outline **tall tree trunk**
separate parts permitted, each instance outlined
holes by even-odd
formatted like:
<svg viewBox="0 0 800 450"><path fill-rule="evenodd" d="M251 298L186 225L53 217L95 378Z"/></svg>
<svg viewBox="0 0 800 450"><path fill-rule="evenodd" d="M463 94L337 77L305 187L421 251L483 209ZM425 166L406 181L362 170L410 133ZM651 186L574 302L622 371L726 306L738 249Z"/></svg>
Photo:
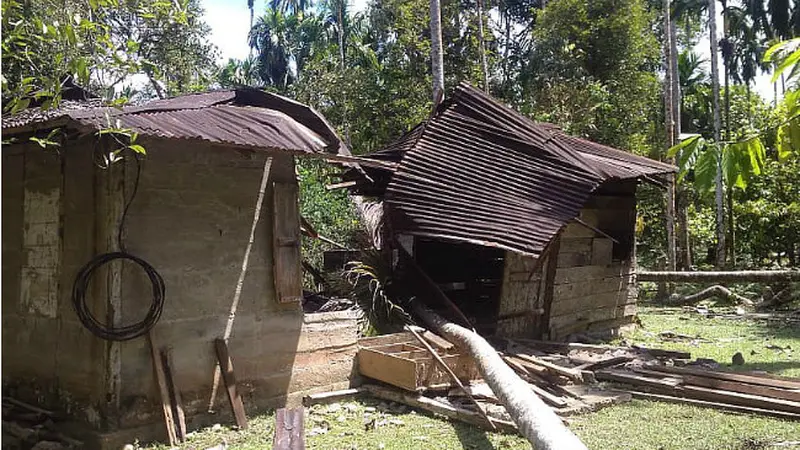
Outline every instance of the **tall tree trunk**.
<svg viewBox="0 0 800 450"><path fill-rule="evenodd" d="M342 80L346 80L346 65L345 30L345 15L344 10L346 5L345 0L338 0L336 3L338 27L338 41L340 61L340 67ZM350 126L348 116L348 104L346 90L343 90L342 96L343 104L342 112L343 118L343 123L346 145L351 146Z"/></svg>
<svg viewBox="0 0 800 450"><path fill-rule="evenodd" d="M673 123L673 139L676 144L680 142L681 126L681 115L682 95L680 87L680 80L678 66L678 60L679 54L678 47L677 26L676 21L671 16L670 23L670 51L672 75L671 76L672 89ZM687 193L685 189L676 184L676 197L675 204L677 224L676 228L677 240L678 260L677 264L685 269L691 267L691 255L687 211Z"/></svg>
<svg viewBox="0 0 800 450"><path fill-rule="evenodd" d="M718 63L719 53L716 20L716 0L708 0L709 29L712 86L713 110L714 140L716 145L721 146L721 132L719 72ZM722 175L722 159L720 154L717 163L717 167L715 179L716 230L717 239L716 256L716 267L723 267L725 263L725 239L724 204L724 191Z"/></svg>
<svg viewBox="0 0 800 450"><path fill-rule="evenodd" d="M665 124L666 144L667 150L677 144L675 133L675 120L674 95L672 79L673 75L673 64L671 38L671 19L670 15L671 5L671 0L663 0L663 14L665 69L664 91L665 109ZM666 221L667 243L667 270L674 271L676 266L675 210L675 200L676 188L674 175L670 175L666 196ZM674 158L668 158L669 163L674 164Z"/></svg>
<svg viewBox="0 0 800 450"><path fill-rule="evenodd" d="M438 332L455 345L473 357L483 378L503 405L519 429L520 433L529 440L534 450L578 450L587 448L563 423L553 410L534 394L529 385L518 376L501 358L493 347L477 333L445 320L416 302L413 306L414 313L425 322L427 326Z"/></svg>
<svg viewBox="0 0 800 450"><path fill-rule="evenodd" d="M483 0L477 0L477 15L478 25L479 47L483 78L483 87L485 92L489 93L489 79L488 66L486 54L486 50L484 30Z"/></svg>
<svg viewBox="0 0 800 450"><path fill-rule="evenodd" d="M730 61L732 51L731 44L728 39L729 35L729 24L727 4L727 0L722 0L723 12L722 10L723 22L723 38L728 48L727 55L723 55L724 73L724 91L725 95L724 102L724 127L725 131L724 138L726 143L731 141L730 104ZM732 266L735 265L735 255L733 247L734 220L733 219L733 198L732 200L733 190L729 181L729 185L726 191L727 198L728 212L727 248L729 257L728 263Z"/></svg>
<svg viewBox="0 0 800 450"><path fill-rule="evenodd" d="M433 93L432 95L434 104L441 101L444 97L444 76L441 19L441 8L439 0L430 0L430 20L431 42L431 57L433 84Z"/></svg>

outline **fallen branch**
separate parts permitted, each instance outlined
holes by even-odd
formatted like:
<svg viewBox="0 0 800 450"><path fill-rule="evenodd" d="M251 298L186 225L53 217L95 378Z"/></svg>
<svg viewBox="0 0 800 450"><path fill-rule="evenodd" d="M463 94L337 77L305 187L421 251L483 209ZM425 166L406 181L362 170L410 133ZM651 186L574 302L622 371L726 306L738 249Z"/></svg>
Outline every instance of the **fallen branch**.
<svg viewBox="0 0 800 450"><path fill-rule="evenodd" d="M715 297L719 297L733 301L739 304L750 306L756 304L751 300L735 293L723 286L716 285L707 288L697 293L685 296L681 296L677 294L673 294L670 299L670 302L678 305L690 305L709 298Z"/></svg>
<svg viewBox="0 0 800 450"><path fill-rule="evenodd" d="M445 320L416 302L412 304L415 314L432 329L473 357L483 378L506 409L518 427L520 432L532 445L535 450L576 449L586 449L585 445L569 430L551 408L546 405L530 388L501 358L493 347L477 333Z"/></svg>

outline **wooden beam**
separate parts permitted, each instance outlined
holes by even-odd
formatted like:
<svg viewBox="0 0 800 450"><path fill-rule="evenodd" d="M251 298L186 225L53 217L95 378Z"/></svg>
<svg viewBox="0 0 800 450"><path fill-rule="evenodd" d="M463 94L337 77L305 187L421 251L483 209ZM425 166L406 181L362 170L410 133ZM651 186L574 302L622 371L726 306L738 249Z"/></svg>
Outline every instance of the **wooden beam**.
<svg viewBox="0 0 800 450"><path fill-rule="evenodd" d="M305 450L304 435L304 407L290 409L281 408L276 411L275 432L273 442L273 450Z"/></svg>
<svg viewBox="0 0 800 450"><path fill-rule="evenodd" d="M672 282L711 283L728 282L726 283L757 282L800 281L800 270L780 270L776 271L707 271L699 272L671 271L637 271L637 275L638 281Z"/></svg>
<svg viewBox="0 0 800 450"><path fill-rule="evenodd" d="M302 404L307 407L317 404L324 404L330 402L335 402L357 396L366 391L360 387L358 388L353 388L335 391L312 394L303 397Z"/></svg>
<svg viewBox="0 0 800 450"><path fill-rule="evenodd" d="M247 429L248 423L240 393L238 392L237 383L234 372L232 360L230 356L227 344L224 339L215 339L215 346L216 352L223 380L226 387L227 394L236 423L239 429Z"/></svg>
<svg viewBox="0 0 800 450"><path fill-rule="evenodd" d="M764 377L753 374L727 372L706 370L681 367L653 365L648 367L649 370L682 375L691 375L722 380L753 384L763 386L788 389L800 390L800 380L787 378L769 377Z"/></svg>
<svg viewBox="0 0 800 450"><path fill-rule="evenodd" d="M680 392L685 396L703 400L714 401L751 407L778 410L795 414L800 414L800 402L796 402L780 399L764 397L736 392L713 389L702 387L685 385L680 387Z"/></svg>
<svg viewBox="0 0 800 450"><path fill-rule="evenodd" d="M163 361L154 341L153 332L148 333L147 338L150 349L155 378L160 396L168 442L170 446L174 446L178 444L175 425L169 391L167 386L165 370L163 365Z"/></svg>
<svg viewBox="0 0 800 450"><path fill-rule="evenodd" d="M585 372L571 368L564 367L541 359L530 355L515 353L514 356L518 358L542 367L553 373L567 378L577 383L590 382L594 380L589 378Z"/></svg>
<svg viewBox="0 0 800 450"><path fill-rule="evenodd" d="M767 397L787 400L796 402L800 402L800 390L795 390L783 389L745 383L722 380L692 375L682 375L685 384L703 387L736 392Z"/></svg>
<svg viewBox="0 0 800 450"><path fill-rule="evenodd" d="M653 401L663 401L673 403L692 405L748 414L756 414L793 420L800 420L800 414L795 414L787 412L729 404L667 395L642 392L638 391L628 391L634 398Z"/></svg>

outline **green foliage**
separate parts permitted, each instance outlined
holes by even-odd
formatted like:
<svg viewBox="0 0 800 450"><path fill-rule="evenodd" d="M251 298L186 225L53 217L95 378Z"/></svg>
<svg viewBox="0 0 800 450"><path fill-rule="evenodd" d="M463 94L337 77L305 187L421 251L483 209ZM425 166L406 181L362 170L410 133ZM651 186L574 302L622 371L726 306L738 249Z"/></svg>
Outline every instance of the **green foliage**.
<svg viewBox="0 0 800 450"><path fill-rule="evenodd" d="M769 48L764 55L764 62L772 62L776 64L776 68L772 75L771 82L775 83L779 80L782 74L787 73L787 79L790 83L800 76L800 72L798 62L800 62L800 37L793 39L777 43Z"/></svg>
<svg viewBox="0 0 800 450"><path fill-rule="evenodd" d="M70 78L80 85L109 99L117 97L123 92L122 87L135 74L146 74L158 96L203 89L207 86L214 71L214 48L207 42L208 28L200 19L202 12L198 0L144 0L40 1L2 0L2 93L7 102L6 110L14 112L29 106L33 101L46 107L58 102L62 93L62 87Z"/></svg>
<svg viewBox="0 0 800 450"><path fill-rule="evenodd" d="M389 261L381 252L372 250L363 252L361 261L355 261L348 264L343 274L344 280L350 284L350 296L364 313L370 327L379 334L398 332L402 330L403 325L413 323L411 318L396 300L387 294L387 287L391 280L392 269Z"/></svg>
<svg viewBox="0 0 800 450"><path fill-rule="evenodd" d="M556 123L573 133L584 135L599 142L644 154L650 153L647 144L653 140L653 128L659 109L659 87L655 72L659 64L659 48L653 32L656 19L642 0L588 2L577 0L554 0L538 15L536 26L532 34L534 45L529 69L519 77L524 91L521 108L540 119Z"/></svg>
<svg viewBox="0 0 800 450"><path fill-rule="evenodd" d="M350 248L358 248L359 244L358 235L360 228L360 223L354 207L343 190L329 190L324 187L329 183L330 175L336 171L335 167L317 160L299 159L296 167L300 189L300 213L315 229L318 233ZM302 255L309 263L318 268L322 267L322 252L331 248L331 244L316 239L304 238L302 244Z"/></svg>

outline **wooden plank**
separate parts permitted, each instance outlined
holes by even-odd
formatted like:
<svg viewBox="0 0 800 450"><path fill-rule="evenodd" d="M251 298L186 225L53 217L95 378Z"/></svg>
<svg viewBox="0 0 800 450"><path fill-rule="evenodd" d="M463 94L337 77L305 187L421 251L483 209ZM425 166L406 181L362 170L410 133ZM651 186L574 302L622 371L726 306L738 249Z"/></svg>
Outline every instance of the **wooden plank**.
<svg viewBox="0 0 800 450"><path fill-rule="evenodd" d="M318 404L325 404L331 402L336 402L354 397L361 394L366 391L361 387L355 388L311 394L303 397L302 404L307 407Z"/></svg>
<svg viewBox="0 0 800 450"><path fill-rule="evenodd" d="M628 356L618 356L598 361L582 364L576 367L576 369L594 371L626 363L633 360L635 358Z"/></svg>
<svg viewBox="0 0 800 450"><path fill-rule="evenodd" d="M595 238L592 242L591 261L591 265L605 266L612 265L613 243L610 239L604 238Z"/></svg>
<svg viewBox="0 0 800 450"><path fill-rule="evenodd" d="M586 374L578 370L561 366L530 355L518 354L514 354L515 357L526 361L535 365L541 366L550 372L567 378L577 383L581 383L591 381L586 379Z"/></svg>
<svg viewBox="0 0 800 450"><path fill-rule="evenodd" d="M544 311L541 317L541 326L540 333L542 337L549 337L552 325L551 323L552 305L554 297L554 285L558 270L558 262L557 255L559 254L561 237L557 237L549 244L547 260L543 270L544 283L543 290L542 307Z"/></svg>
<svg viewBox="0 0 800 450"><path fill-rule="evenodd" d="M711 378L693 375L682 375L685 384L703 387L736 392L773 398L788 400L796 402L800 402L800 390L795 390L783 389L745 383L735 382Z"/></svg>
<svg viewBox="0 0 800 450"><path fill-rule="evenodd" d="M277 298L280 303L298 302L302 300L302 277L300 247L300 217L298 207L298 186L294 183L273 182L273 252L274 280Z"/></svg>
<svg viewBox="0 0 800 450"><path fill-rule="evenodd" d="M161 401L168 442L170 446L174 446L178 444L175 424L172 412L172 408L169 391L167 385L165 371L162 359L156 347L152 331L148 333L148 342L150 349L154 372Z"/></svg>
<svg viewBox="0 0 800 450"><path fill-rule="evenodd" d="M752 384L780 388L791 389L800 390L800 379L763 377L751 374L715 371L696 369L685 367L663 366L654 365L648 368L655 371L685 375L691 375Z"/></svg>
<svg viewBox="0 0 800 450"><path fill-rule="evenodd" d="M627 291L623 290L621 291L589 294L583 297L577 297L566 299L554 298L551 313L552 317L571 315L579 315L584 312L604 308L612 308L636 303L637 298L629 298Z"/></svg>
<svg viewBox="0 0 800 450"><path fill-rule="evenodd" d="M680 391L686 396L703 400L707 400L752 407L784 411L796 414L800 414L800 402L796 402L780 399L764 397L736 392L719 390L702 387L685 385L680 387Z"/></svg>
<svg viewBox="0 0 800 450"><path fill-rule="evenodd" d="M658 389L672 391L683 382L680 378L672 378L668 377L662 378L652 378L631 373L627 371L623 371L610 369L606 369L595 372L595 376L598 380L613 381L627 384L645 386Z"/></svg>
<svg viewBox="0 0 800 450"><path fill-rule="evenodd" d="M216 352L230 405L233 412L236 423L239 428L243 430L248 428L248 422L240 393L238 391L237 381L235 377L232 359L231 359L226 341L222 339L216 339L215 344Z"/></svg>
<svg viewBox="0 0 800 450"><path fill-rule="evenodd" d="M583 310L550 317L551 328L563 328L575 324L582 324L587 325L595 322L599 322L627 316L633 316L636 312L636 304L623 304L616 306L607 306L599 308Z"/></svg>
<svg viewBox="0 0 800 450"><path fill-rule="evenodd" d="M621 264L617 263L610 266L591 266L567 268L563 268L559 269L555 279L555 284L585 283L590 280L595 280L614 277L630 277L634 271L626 264Z"/></svg>
<svg viewBox="0 0 800 450"><path fill-rule="evenodd" d="M404 332L396 333L379 336L359 338L357 342L360 347L370 348L389 344L402 343L409 343L414 341L414 337L410 333Z"/></svg>
<svg viewBox="0 0 800 450"><path fill-rule="evenodd" d="M795 414L787 412L768 409L757 408L695 399L691 398L680 397L636 391L629 391L634 398L655 401L663 401L673 403L693 405L694 406L706 407L734 412L750 414L756 414L792 420L800 420L800 414Z"/></svg>
<svg viewBox="0 0 800 450"><path fill-rule="evenodd" d="M275 432L273 442L273 450L305 450L304 435L304 407L288 409L280 407L276 412Z"/></svg>
<svg viewBox="0 0 800 450"><path fill-rule="evenodd" d="M169 347L161 350L160 354L164 368L165 376L170 396L171 404L174 416L176 428L176 436L179 442L185 442L187 431L185 414L182 403L182 396L174 380L174 375L171 349Z"/></svg>
<svg viewBox="0 0 800 450"><path fill-rule="evenodd" d="M381 353L372 349L359 349L357 356L358 372L362 375L377 380L411 391L417 390L420 386L418 386L414 364L408 361L395 357L394 355Z"/></svg>
<svg viewBox="0 0 800 450"><path fill-rule="evenodd" d="M562 408L568 406L568 401L563 398L550 393L533 383L529 383L529 385L535 394L541 398L544 402L550 405L558 408Z"/></svg>
<svg viewBox="0 0 800 450"><path fill-rule="evenodd" d="M369 394L377 398L401 403L433 413L442 415L450 419L460 421L471 424L484 429L487 427L486 421L476 412L446 404L424 396L391 389L371 384L363 385ZM513 422L492 418L491 420L495 427L501 430L513 432L517 430L516 426Z"/></svg>

